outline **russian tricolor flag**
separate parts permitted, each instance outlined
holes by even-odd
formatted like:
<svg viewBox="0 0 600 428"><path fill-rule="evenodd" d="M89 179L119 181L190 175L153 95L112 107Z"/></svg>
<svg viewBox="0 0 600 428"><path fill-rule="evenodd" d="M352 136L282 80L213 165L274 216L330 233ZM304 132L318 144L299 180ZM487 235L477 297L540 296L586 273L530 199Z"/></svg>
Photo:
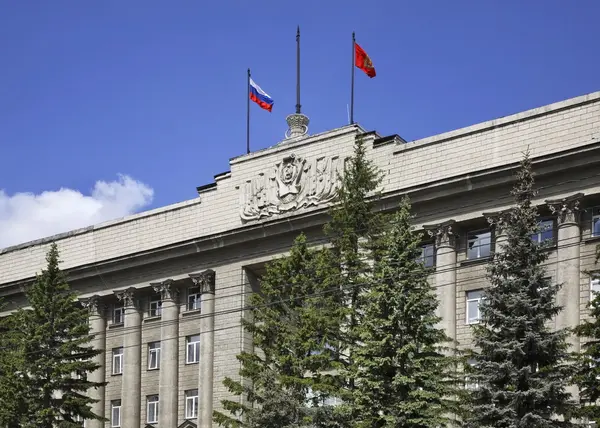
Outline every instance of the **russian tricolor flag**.
<svg viewBox="0 0 600 428"><path fill-rule="evenodd" d="M270 112L271 113L274 102L272 98L265 92L250 78L249 82L250 84L250 99L256 103L262 108Z"/></svg>

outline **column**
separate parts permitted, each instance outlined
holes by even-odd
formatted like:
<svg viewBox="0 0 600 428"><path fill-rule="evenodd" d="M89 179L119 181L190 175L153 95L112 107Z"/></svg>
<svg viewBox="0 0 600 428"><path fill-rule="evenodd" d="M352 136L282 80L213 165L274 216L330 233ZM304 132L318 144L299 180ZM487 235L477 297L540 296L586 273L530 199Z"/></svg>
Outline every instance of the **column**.
<svg viewBox="0 0 600 428"><path fill-rule="evenodd" d="M431 236L435 237L436 259L435 284L437 293L439 300L437 315L442 317L441 326L452 340L456 342L456 264L457 260L456 247L455 220L449 220L449 221L436 225L423 226Z"/></svg>
<svg viewBox="0 0 600 428"><path fill-rule="evenodd" d="M121 422L121 426L135 428L140 427L141 407L141 314L139 310L139 302L135 294L135 289L133 287L123 291L115 292L119 300L123 302L124 310L124 336L123 340L124 356L124 363L122 379L121 410L122 408Z"/></svg>
<svg viewBox="0 0 600 428"><path fill-rule="evenodd" d="M89 318L90 334L94 335L90 344L94 349L102 352L93 358L93 362L100 367L98 369L88 374L88 381L96 383L105 383L105 364L106 332L105 305L101 303L99 296L95 295L87 299L82 300L82 304L89 309ZM88 392L88 397L98 401L91 404L91 412L104 419L105 415L105 387L101 386L96 388L91 388ZM104 428L104 421L100 420L86 420L86 427L93 428Z"/></svg>
<svg viewBox="0 0 600 428"><path fill-rule="evenodd" d="M557 258L556 283L563 285L557 294L557 304L564 308L556 317L556 329L573 328L579 325L580 317L580 242L581 238L579 222L579 201L583 194L579 193L563 199L545 201L556 216L558 229L557 238ZM575 335L570 335L568 341L573 352L579 352L580 348L579 338Z"/></svg>
<svg viewBox="0 0 600 428"><path fill-rule="evenodd" d="M214 334L215 286L215 272L212 270L208 270L199 274L194 274L190 275L195 285L200 287L201 299L200 342L200 358L198 383L199 403L199 408L197 424L198 428L212 428L213 399L213 378L214 356Z"/></svg>
<svg viewBox="0 0 600 428"><path fill-rule="evenodd" d="M178 340L179 332L179 318L178 289L175 288L172 280L167 280L158 284L152 284L155 291L161 294L162 305L161 310L161 333L160 356L159 387L159 427L176 427L178 420L178 394L179 390L178 386L179 352Z"/></svg>
<svg viewBox="0 0 600 428"><path fill-rule="evenodd" d="M491 212L487 213L483 213L483 215L487 220L491 227L494 231L494 253L498 254L503 252L507 241L507 237L505 229L506 224L509 220L510 210L505 211Z"/></svg>

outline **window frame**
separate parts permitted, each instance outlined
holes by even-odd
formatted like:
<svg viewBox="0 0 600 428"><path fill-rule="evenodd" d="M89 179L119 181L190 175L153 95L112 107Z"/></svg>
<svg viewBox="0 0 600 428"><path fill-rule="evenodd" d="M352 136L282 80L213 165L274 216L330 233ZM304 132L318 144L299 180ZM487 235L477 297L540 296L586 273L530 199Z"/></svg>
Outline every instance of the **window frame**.
<svg viewBox="0 0 600 428"><path fill-rule="evenodd" d="M121 346L112 349L112 371L111 369L112 375L122 375L123 371L124 361L124 350L123 346ZM119 371L115 371L116 366L115 361L119 359ZM116 352L116 351L120 351L121 352Z"/></svg>
<svg viewBox="0 0 600 428"><path fill-rule="evenodd" d="M162 313L162 299L158 296L152 296L150 299L148 309L148 313L149 317L160 317Z"/></svg>
<svg viewBox="0 0 600 428"><path fill-rule="evenodd" d="M593 306L592 303L595 298L599 293L600 295L600 273L594 273L591 275L590 282L590 287L589 302L590 306Z"/></svg>
<svg viewBox="0 0 600 428"><path fill-rule="evenodd" d="M423 263L423 265L427 268L431 268L435 267L436 263L436 252L435 243L431 242L429 242L421 244L420 249L421 247L421 254L419 258L419 261ZM427 256L426 253L426 248L430 248L429 247L431 248L431 256ZM427 260L431 259L431 264L429 265L427 264Z"/></svg>
<svg viewBox="0 0 600 428"><path fill-rule="evenodd" d="M112 317L112 324L116 325L123 324L124 322L125 309L123 305L116 304L113 306ZM120 314L118 318L119 320L118 322L117 318L117 314Z"/></svg>
<svg viewBox="0 0 600 428"><path fill-rule="evenodd" d="M195 364L199 363L200 359L200 334L191 335L186 337L186 364ZM190 348L192 345L194 348L194 357L197 356L194 360L190 360ZM192 337L196 337L199 339L196 341L191 341Z"/></svg>
<svg viewBox="0 0 600 428"><path fill-rule="evenodd" d="M189 311L201 310L202 295L200 292L200 286L193 286L192 287L188 287L187 292L186 308L188 312ZM190 298L194 298L193 304L190 304ZM197 290L197 292L192 293L192 290Z"/></svg>
<svg viewBox="0 0 600 428"><path fill-rule="evenodd" d="M465 307L466 317L466 325L475 325L480 323L481 315L480 305L483 299L483 295L484 289L474 289L472 290L467 290L465 294L466 308ZM477 302L477 312L478 316L476 321L471 321L469 314L470 313L469 308L469 302ZM470 298L469 295L471 293L479 293L479 297L475 298Z"/></svg>
<svg viewBox="0 0 600 428"><path fill-rule="evenodd" d="M158 394L153 394L155 395L150 395L146 397L147 406L146 409L146 420L148 424L154 424L158 423L159 402L159 398ZM151 405L154 409L154 414L153 412L154 419L150 420L151 413L150 411Z"/></svg>
<svg viewBox="0 0 600 428"><path fill-rule="evenodd" d="M120 428L121 426L121 401L120 399L118 400L112 400L111 403L111 428ZM118 420L116 425L115 423L115 411L116 409L118 416Z"/></svg>
<svg viewBox="0 0 600 428"><path fill-rule="evenodd" d="M597 219L600 223L600 206L593 206L595 207L591 207L591 211L592 215L590 222L591 223L591 227L590 236L593 237L600 237L600 233L596 234L595 231L594 224L595 226L595 222Z"/></svg>
<svg viewBox="0 0 600 428"><path fill-rule="evenodd" d="M492 230L488 228L489 229L480 229L468 231L466 235L466 255L467 260L483 260L489 258L492 254L492 246L494 242L494 238ZM479 244L475 247L477 252L477 257L470 257L471 248L470 243L472 240L471 235L482 235L487 233L489 236L489 243L487 244L488 250L487 255L481 257L481 249L486 247L483 245ZM475 241L476 242L480 241L481 237L478 236Z"/></svg>
<svg viewBox="0 0 600 428"><path fill-rule="evenodd" d="M541 230L531 235L531 237L534 242L538 244L547 245L554 245L556 242L556 232L555 234L556 227L556 223L554 219L550 217L543 217L538 220L538 225L549 222L551 225L550 230L552 234L551 238L550 238L545 241L541 241L542 234L546 231ZM534 239L534 237L537 238L538 239Z"/></svg>
<svg viewBox="0 0 600 428"><path fill-rule="evenodd" d="M161 341L154 341L148 343L148 370L156 370L160 369L161 345ZM153 360L153 354L155 357L155 364L154 366L151 364Z"/></svg>
<svg viewBox="0 0 600 428"><path fill-rule="evenodd" d="M188 390L184 392L185 402L185 407L184 411L185 419L195 419L198 417L199 405L199 393L198 389L191 389L193 390ZM189 411L190 409L188 405L191 401L192 410L191 415ZM195 395L193 394L195 391Z"/></svg>

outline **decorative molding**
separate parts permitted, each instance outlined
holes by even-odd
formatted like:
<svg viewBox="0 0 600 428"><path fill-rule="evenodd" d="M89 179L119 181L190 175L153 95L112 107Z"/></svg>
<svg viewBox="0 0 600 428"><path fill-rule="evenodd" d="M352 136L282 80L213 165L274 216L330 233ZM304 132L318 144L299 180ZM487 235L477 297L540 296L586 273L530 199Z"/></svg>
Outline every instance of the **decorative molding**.
<svg viewBox="0 0 600 428"><path fill-rule="evenodd" d="M309 118L305 115L301 113L294 113L296 114L291 114L286 117L286 121L288 125L288 129L285 134L285 139L290 139L303 136L307 134L308 130Z"/></svg>
<svg viewBox="0 0 600 428"><path fill-rule="evenodd" d="M174 286L172 279L168 279L164 281L159 283L152 283L150 284L153 288L155 292L159 293L161 296L161 300L172 300L176 302L179 295L179 289Z"/></svg>
<svg viewBox="0 0 600 428"><path fill-rule="evenodd" d="M215 271L210 269L203 272L189 275L195 285L199 287L201 294L215 294Z"/></svg>
<svg viewBox="0 0 600 428"><path fill-rule="evenodd" d="M573 223L577 224L579 220L580 210L580 200L584 195L584 193L577 193L562 199L550 200L545 201L554 215L556 215L558 220L558 225Z"/></svg>
<svg viewBox="0 0 600 428"><path fill-rule="evenodd" d="M495 230L496 237L504 235L506 225L509 220L509 216L512 211L511 209L501 211L482 213L482 214L486 219L491 228Z"/></svg>
<svg viewBox="0 0 600 428"><path fill-rule="evenodd" d="M436 248L446 247L450 247L455 248L456 244L457 235L454 230L455 220L450 220L439 224L431 225L424 225L423 227L427 232L430 236L435 238L435 244Z"/></svg>
<svg viewBox="0 0 600 428"><path fill-rule="evenodd" d="M97 295L93 295L93 296L86 298L79 299L81 303L84 307L88 309L90 315L94 315L103 316L106 310L106 305L102 302L101 297Z"/></svg>
<svg viewBox="0 0 600 428"><path fill-rule="evenodd" d="M315 206L331 202L335 197L340 183L339 176L344 172L346 159L342 159L338 156L316 158L311 163L301 157L292 154L285 157L266 173L260 173L258 177L247 181L242 187L240 193L240 215L243 221L256 220L310 206Z"/></svg>
<svg viewBox="0 0 600 428"><path fill-rule="evenodd" d="M129 289L116 291L114 292L118 300L122 302L124 307L137 307L136 289L134 287L130 287Z"/></svg>

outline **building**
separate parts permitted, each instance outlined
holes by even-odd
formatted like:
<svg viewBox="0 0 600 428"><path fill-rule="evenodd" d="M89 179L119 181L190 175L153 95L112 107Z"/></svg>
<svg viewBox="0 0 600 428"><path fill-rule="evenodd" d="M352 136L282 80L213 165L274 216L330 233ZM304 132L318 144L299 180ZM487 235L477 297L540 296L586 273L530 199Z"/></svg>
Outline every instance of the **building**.
<svg viewBox="0 0 600 428"><path fill-rule="evenodd" d="M351 155L356 134L363 133L368 142L368 156L384 171L384 209L393 209L403 194L410 194L417 217L416 228L428 230L423 245L424 262L437 267L431 279L438 292L444 327L463 346L470 344L470 324L477 323L479 292L485 285L485 263L502 239L502 230L492 218L511 205L512 178L524 151L530 149L540 191L537 200L546 229L536 239L553 239L548 271L555 281L565 284L558 298L565 309L556 319L557 326L574 326L586 315L586 304L597 283L581 271L595 269L595 249L600 237L600 139L600 91L539 108L408 143L398 135L382 136L353 124L316 135L305 134L309 119L300 114L288 116L289 138L272 147L230 160L230 171L216 175L213 183L198 187L198 198L0 251L0 291L14 307L24 304L22 289L44 265L44 257L50 241L56 241L71 284L89 308L95 346L106 351L101 358L103 369L91 374L96 379L109 381L106 387L91 393L100 400L94 410L112 421L105 424L89 421L86 427L210 427L212 412L228 394L222 383L225 376L238 376L237 353L253 348L240 323L249 294L258 288L264 263L287 251L295 236L303 230L313 242L319 242L327 206L336 192L336 172L342 170L345 158Z"/></svg>

